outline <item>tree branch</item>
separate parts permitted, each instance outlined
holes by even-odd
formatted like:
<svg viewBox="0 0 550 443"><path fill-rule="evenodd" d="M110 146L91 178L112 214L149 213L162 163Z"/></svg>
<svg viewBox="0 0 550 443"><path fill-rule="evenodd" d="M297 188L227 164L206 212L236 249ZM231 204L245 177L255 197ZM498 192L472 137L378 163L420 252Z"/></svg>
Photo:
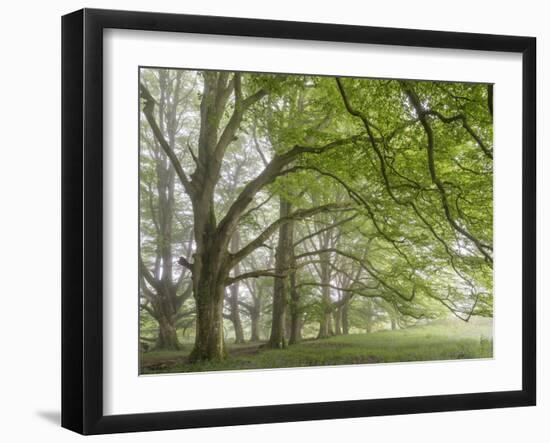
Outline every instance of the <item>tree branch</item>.
<svg viewBox="0 0 550 443"><path fill-rule="evenodd" d="M193 264L188 261L185 257L181 256L180 257L178 260L178 264L179 264L192 271L193 269Z"/></svg>
<svg viewBox="0 0 550 443"><path fill-rule="evenodd" d="M157 318L157 316L156 314L148 305L144 304L140 304L140 308L144 309L150 315L155 319Z"/></svg>
<svg viewBox="0 0 550 443"><path fill-rule="evenodd" d="M147 268L141 256L141 254L139 254L139 269L140 273L144 278L151 286L157 290L159 290L159 282L155 279Z"/></svg>
<svg viewBox="0 0 550 443"><path fill-rule="evenodd" d="M296 145L287 152L273 157L273 158L259 175L245 186L239 195L235 200L220 223L218 229L221 238L226 238L233 230L240 217L252 201L258 191L275 180L280 175L282 168L286 166L299 156L305 153L315 154L319 154L359 139L359 135L343 139L337 140L319 147L312 147Z"/></svg>
<svg viewBox="0 0 550 443"><path fill-rule="evenodd" d="M233 265L238 263L256 249L260 247L269 236L274 233L279 226L294 220L300 220L322 212L339 211L349 211L354 209L350 207L349 203L341 204L334 203L311 208L298 210L287 216L277 220L270 225L255 239L239 251L233 254L230 254L230 260Z"/></svg>
<svg viewBox="0 0 550 443"><path fill-rule="evenodd" d="M461 121L463 127L470 135L476 142L481 149L487 157L493 160L493 155L492 151L488 148L477 134L473 130L469 124L464 114L459 114L449 117L447 117L437 111L432 110L428 110L423 112L427 115L432 115L436 117L440 120L445 123L450 123L456 121Z"/></svg>
<svg viewBox="0 0 550 443"><path fill-rule="evenodd" d="M409 98L418 115L419 120L426 134L427 139L428 167L431 178L439 192L445 216L451 226L457 231L474 243L477 248L489 263L493 261L492 257L485 249L491 250L491 247L483 244L472 234L464 228L461 227L452 216L447 198L446 191L443 184L437 175L434 157L434 136L433 131L426 117L426 112L423 108L418 97L411 87L404 83L402 83L404 91Z"/></svg>
<svg viewBox="0 0 550 443"><path fill-rule="evenodd" d="M233 139L238 128L241 123L243 116L247 109L267 95L267 91L265 89L261 89L243 100L242 96L241 77L239 73L235 73L233 80L233 85L235 98L235 102L233 112L218 141L215 150L215 157L218 158L222 157L228 145Z"/></svg>
<svg viewBox="0 0 550 443"><path fill-rule="evenodd" d="M300 239L293 244L294 247L311 238L321 234L324 232L329 231L348 222L354 220L358 215L359 214L355 214L350 217L346 218L342 220L329 225Z"/></svg>
<svg viewBox="0 0 550 443"><path fill-rule="evenodd" d="M169 158L187 194L191 196L193 192L193 188L192 185L184 171L180 162L176 155L164 137L161 130L158 125L153 114L155 101L150 93L143 83L140 83L140 93L141 97L146 102L143 108L143 112L157 140L166 154Z"/></svg>
<svg viewBox="0 0 550 443"><path fill-rule="evenodd" d="M238 281L251 278L268 277L280 278L284 278L288 275L288 271L283 273L273 272L273 269L269 270L268 269L264 270L260 270L247 272L236 276L227 278L225 281L226 287Z"/></svg>

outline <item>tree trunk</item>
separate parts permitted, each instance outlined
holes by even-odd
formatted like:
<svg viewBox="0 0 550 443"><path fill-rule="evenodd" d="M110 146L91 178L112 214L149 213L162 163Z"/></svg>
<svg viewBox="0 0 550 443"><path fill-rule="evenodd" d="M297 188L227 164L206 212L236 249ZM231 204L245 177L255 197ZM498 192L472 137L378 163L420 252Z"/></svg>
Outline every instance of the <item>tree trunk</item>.
<svg viewBox="0 0 550 443"><path fill-rule="evenodd" d="M213 360L223 360L226 356L223 326L223 306L225 291L225 282L228 276L226 257L222 252L224 248L215 234L215 218L212 209L204 219L196 215L201 213L195 209L195 235L197 251L194 255L193 272L193 294L195 298L197 312L196 317L196 333L194 349L190 355L190 361Z"/></svg>
<svg viewBox="0 0 550 443"><path fill-rule="evenodd" d="M342 331L343 335L349 335L349 328L350 330L349 323L349 301L345 303L344 304L341 309L341 315Z"/></svg>
<svg viewBox="0 0 550 443"><path fill-rule="evenodd" d="M159 327L158 333L158 337L155 344L155 349L162 350L180 350L180 344L177 337L177 331L174 323L167 318L162 316L157 319Z"/></svg>
<svg viewBox="0 0 550 443"><path fill-rule="evenodd" d="M396 330L397 328L397 322L395 318L391 318L391 328L392 330Z"/></svg>
<svg viewBox="0 0 550 443"><path fill-rule="evenodd" d="M238 295L239 286L238 282L232 285L230 289L230 307L231 311L230 315L231 321L233 325L235 333L235 343L240 344L245 343L243 328L239 312Z"/></svg>
<svg viewBox="0 0 550 443"><path fill-rule="evenodd" d="M334 334L337 335L342 335L342 324L341 326L342 320L342 315L341 308L337 308L333 313L334 321Z"/></svg>
<svg viewBox="0 0 550 443"><path fill-rule="evenodd" d="M294 255L294 251L291 251L291 264L292 270L289 277L290 282L290 323L289 346L298 343L302 338L301 334L302 320L301 321L302 311L300 304L300 295L296 287L296 276Z"/></svg>
<svg viewBox="0 0 550 443"><path fill-rule="evenodd" d="M330 276L329 257L328 253L325 252L319 255L321 260L320 266L321 270L322 298L322 310L319 330L317 338L326 338L330 336L332 327L331 325L332 311L332 304L330 296Z"/></svg>
<svg viewBox="0 0 550 443"><path fill-rule="evenodd" d="M274 282L273 305L271 333L269 340L266 346L272 348L285 348L287 344L285 337L285 319L288 300L289 284L288 277L275 277ZM279 231L279 236L276 257L275 269L277 274L284 274L288 272L290 263L290 251L292 247L293 239L293 223L289 222L280 226ZM280 217L285 217L289 215L291 210L291 204L281 197L280 200Z"/></svg>
<svg viewBox="0 0 550 443"><path fill-rule="evenodd" d="M288 344L290 338L291 332L291 320L288 310L289 312L288 302L287 305L287 312L285 316L285 338Z"/></svg>
<svg viewBox="0 0 550 443"><path fill-rule="evenodd" d="M260 309L253 309L250 314L251 324L251 335L250 340L251 342L255 342L260 341Z"/></svg>
<svg viewBox="0 0 550 443"><path fill-rule="evenodd" d="M302 313L300 308L295 304L297 300L292 300L292 303L290 311L290 330L289 345L298 344L302 339Z"/></svg>
<svg viewBox="0 0 550 443"><path fill-rule="evenodd" d="M226 355L226 351L224 342L223 319L223 308L224 292L225 286L209 275L200 281L195 295L197 308L195 345L193 350L190 355L190 361L194 362L203 360L216 361L225 359Z"/></svg>
<svg viewBox="0 0 550 443"><path fill-rule="evenodd" d="M240 316L239 297L239 282L237 281L231 285L229 302L230 306L230 317L234 327L235 335L235 343L240 344L245 343L243 328ZM235 232L231 241L231 248L232 252L238 252L240 245L240 237L238 232ZM240 272L240 266L237 264L234 268L234 275L238 275Z"/></svg>
<svg viewBox="0 0 550 443"><path fill-rule="evenodd" d="M291 313L291 328L290 332L289 345L298 344L302 339L302 335L301 331L302 327L302 323L301 314Z"/></svg>
<svg viewBox="0 0 550 443"><path fill-rule="evenodd" d="M374 316L374 310L373 303L371 299L366 299L365 304L366 304L365 309L365 327L366 333L371 333L372 331Z"/></svg>
<svg viewBox="0 0 550 443"><path fill-rule="evenodd" d="M332 327L331 326L331 314L329 310L328 313L326 307L325 309L324 307L325 311L322 315L320 323L319 331L317 337L318 339L327 338L331 336Z"/></svg>
<svg viewBox="0 0 550 443"><path fill-rule="evenodd" d="M286 347L285 332L286 295L287 290L286 287L286 278L275 278L274 287L273 303L272 322L270 337L267 346L271 348L282 348Z"/></svg>

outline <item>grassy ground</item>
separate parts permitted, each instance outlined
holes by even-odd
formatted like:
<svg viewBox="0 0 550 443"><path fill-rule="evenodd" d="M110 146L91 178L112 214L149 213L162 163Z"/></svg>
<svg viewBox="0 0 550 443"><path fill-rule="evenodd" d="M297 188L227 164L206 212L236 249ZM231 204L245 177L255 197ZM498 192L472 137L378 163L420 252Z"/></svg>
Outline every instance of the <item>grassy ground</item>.
<svg viewBox="0 0 550 443"><path fill-rule="evenodd" d="M163 352L155 351L142 353L142 374L190 372L292 367L319 366L397 362L483 358L492 358L492 335L491 322L484 321L471 324L445 321L434 324L393 331L382 331L369 334L354 334L319 340L309 340L282 350L270 350L261 348L261 343L249 343L242 345L228 345L229 357L225 362L189 364L187 357L192 345L186 345L182 351L174 352Z"/></svg>

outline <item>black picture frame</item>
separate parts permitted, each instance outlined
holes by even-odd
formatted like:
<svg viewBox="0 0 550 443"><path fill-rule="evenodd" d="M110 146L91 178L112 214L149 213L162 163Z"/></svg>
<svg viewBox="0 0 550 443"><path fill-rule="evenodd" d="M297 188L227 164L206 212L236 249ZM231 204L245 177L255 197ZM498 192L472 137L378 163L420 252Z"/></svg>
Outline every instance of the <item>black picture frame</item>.
<svg viewBox="0 0 550 443"><path fill-rule="evenodd" d="M96 434L295 421L494 408L536 405L536 227L536 38L402 29L172 14L83 9L64 16L62 20L62 426L82 434ZM108 28L324 41L507 52L522 54L522 112L523 200L522 315L522 390L476 393L298 404L282 404L262 406L121 415L103 415L102 267L103 263L103 150L102 146L103 128L103 30Z"/></svg>

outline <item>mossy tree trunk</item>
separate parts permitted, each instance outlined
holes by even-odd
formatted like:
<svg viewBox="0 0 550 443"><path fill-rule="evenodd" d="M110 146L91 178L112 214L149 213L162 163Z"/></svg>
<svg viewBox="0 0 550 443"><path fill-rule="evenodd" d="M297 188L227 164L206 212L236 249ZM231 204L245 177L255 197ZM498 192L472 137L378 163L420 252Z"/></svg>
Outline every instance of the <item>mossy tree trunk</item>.
<svg viewBox="0 0 550 443"><path fill-rule="evenodd" d="M230 312L229 317L233 325L235 333L235 343L240 344L245 343L244 334L240 313L239 296L240 282L236 281L229 287L229 302ZM232 237L231 244L231 248L232 252L237 252L240 247L240 236L238 232L235 232ZM234 275L240 275L240 266L238 263L233 269Z"/></svg>
<svg viewBox="0 0 550 443"><path fill-rule="evenodd" d="M223 360L226 356L223 332L223 305L227 278L229 277L228 262L226 248L228 239L218 237L215 219L213 202L208 200L193 199L195 218L195 233L196 251L192 265L193 285L193 293L197 309L195 345L190 355L190 361L211 360ZM209 208L206 212L203 208Z"/></svg>
<svg viewBox="0 0 550 443"><path fill-rule="evenodd" d="M161 317L157 319L159 326L158 336L155 345L155 349L162 350L180 350L181 348L177 335L177 330L175 324L175 322L170 320L165 317Z"/></svg>
<svg viewBox="0 0 550 443"><path fill-rule="evenodd" d="M197 296L195 297L197 306L196 331L195 344L190 356L190 361L217 361L225 359L226 353L223 332L223 310L224 286L215 281L215 278L208 281L202 282L197 289Z"/></svg>
<svg viewBox="0 0 550 443"><path fill-rule="evenodd" d="M302 340L302 336L301 332L302 326L302 320L303 314L300 302L300 294L297 287L296 276L296 261L294 257L294 249L291 252L291 264L290 262L291 269L289 277L290 293L290 304L289 306L290 320L289 346L295 344Z"/></svg>
<svg viewBox="0 0 550 443"><path fill-rule="evenodd" d="M293 241L293 221L282 225L279 229L279 237L277 246L275 267L276 273L283 276L274 278L273 306L271 332L268 343L265 346L272 348L280 349L287 347L287 341L285 336L286 328L286 315L289 292L289 282L288 273L291 261L291 252ZM280 200L280 218L288 217L291 212L291 203L281 197Z"/></svg>

